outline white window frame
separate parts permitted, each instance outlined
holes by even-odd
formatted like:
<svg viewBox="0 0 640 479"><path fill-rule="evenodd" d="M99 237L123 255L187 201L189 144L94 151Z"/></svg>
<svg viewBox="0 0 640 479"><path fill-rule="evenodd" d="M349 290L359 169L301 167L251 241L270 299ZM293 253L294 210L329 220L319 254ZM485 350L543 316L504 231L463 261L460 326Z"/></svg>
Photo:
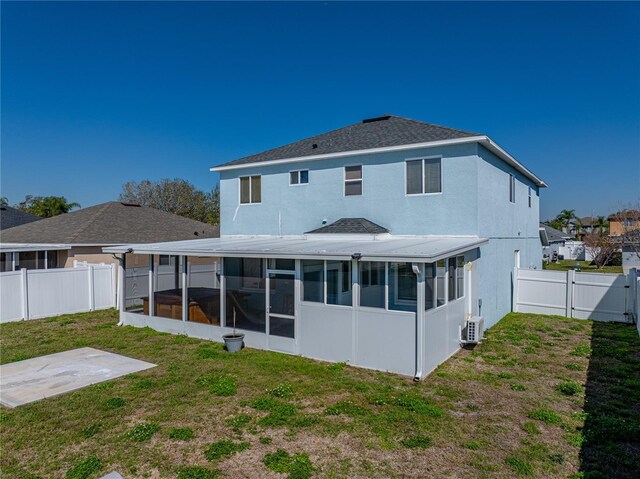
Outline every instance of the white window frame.
<svg viewBox="0 0 640 479"><path fill-rule="evenodd" d="M293 187L301 186L305 186L309 184L309 170L307 169L301 169L299 170L290 170L289 173L289 186L295 186ZM301 173L304 171L308 172L307 173L307 182L305 183L300 182L301 177ZM292 173L296 173L298 179L298 183L291 183L291 175Z"/></svg>
<svg viewBox="0 0 640 479"><path fill-rule="evenodd" d="M355 196L355 197L364 195L364 171L363 164L350 164L344 166L343 171L343 197L348 197ZM361 191L360 195L346 195L346 187L347 183L354 183L359 181L361 184ZM360 167L361 175L360 179L346 179L346 169L349 167Z"/></svg>
<svg viewBox="0 0 640 479"><path fill-rule="evenodd" d="M262 202L263 189L262 186L262 174L255 174L253 175L243 175L238 177L238 204L243 206L248 205L252 205L261 204ZM252 202L252 183L251 178L258 177L260 178L260 202ZM246 203L242 202L242 178L249 178L249 202Z"/></svg>
<svg viewBox="0 0 640 479"><path fill-rule="evenodd" d="M408 158L405 158L404 163L404 190L405 196L415 197L416 196L443 195L443 166L442 155L435 155L433 156L424 156ZM440 159L440 192L425 192L426 184L424 176L425 166L425 160L429 160L432 159ZM407 163L410 161L418 161L418 159L422 161L421 175L422 179L422 193L407 193L408 182L407 173Z"/></svg>
<svg viewBox="0 0 640 479"><path fill-rule="evenodd" d="M513 204L517 203L516 202L516 188L515 177L513 174L509 174L509 202Z"/></svg>
<svg viewBox="0 0 640 479"><path fill-rule="evenodd" d="M399 279L398 273L398 269L393 270L393 277L395 286L394 291L394 297L393 299L395 304L405 306L413 306L413 301L405 299L399 297L398 291ZM386 264L390 265L392 263L406 263L406 261L393 261ZM418 287L418 283L417 278L415 278L416 284L416 288ZM417 298L416 300L416 308L417 306Z"/></svg>

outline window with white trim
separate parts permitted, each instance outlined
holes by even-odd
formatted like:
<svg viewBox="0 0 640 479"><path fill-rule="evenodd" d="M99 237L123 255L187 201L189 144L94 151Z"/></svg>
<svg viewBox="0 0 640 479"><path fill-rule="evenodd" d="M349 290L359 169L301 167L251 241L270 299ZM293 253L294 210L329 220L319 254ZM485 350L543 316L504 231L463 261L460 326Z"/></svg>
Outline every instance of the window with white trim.
<svg viewBox="0 0 640 479"><path fill-rule="evenodd" d="M362 195L363 179L362 169L362 165L353 165L349 166L345 166L345 183L344 192L345 196L355 196Z"/></svg>
<svg viewBox="0 0 640 479"><path fill-rule="evenodd" d="M309 170L296 170L290 172L290 185L303 185L309 183Z"/></svg>
<svg viewBox="0 0 640 479"><path fill-rule="evenodd" d="M240 177L240 204L252 204L261 202L261 175L256 175L254 176L248 176Z"/></svg>
<svg viewBox="0 0 640 479"><path fill-rule="evenodd" d="M441 158L428 158L424 159L406 160L406 194L409 195L419 194L442 193L442 179Z"/></svg>
<svg viewBox="0 0 640 479"><path fill-rule="evenodd" d="M514 176L510 174L509 177L509 200L511 203L515 203L515 178Z"/></svg>

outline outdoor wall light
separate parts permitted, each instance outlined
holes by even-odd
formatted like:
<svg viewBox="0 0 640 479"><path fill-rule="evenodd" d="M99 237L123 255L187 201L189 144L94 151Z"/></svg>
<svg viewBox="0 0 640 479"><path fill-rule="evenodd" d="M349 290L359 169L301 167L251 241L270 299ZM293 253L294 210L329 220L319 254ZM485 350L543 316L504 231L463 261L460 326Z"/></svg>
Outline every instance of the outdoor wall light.
<svg viewBox="0 0 640 479"><path fill-rule="evenodd" d="M352 259L356 260L360 260L362 256L362 254L360 253L353 253L351 257L352 257Z"/></svg>

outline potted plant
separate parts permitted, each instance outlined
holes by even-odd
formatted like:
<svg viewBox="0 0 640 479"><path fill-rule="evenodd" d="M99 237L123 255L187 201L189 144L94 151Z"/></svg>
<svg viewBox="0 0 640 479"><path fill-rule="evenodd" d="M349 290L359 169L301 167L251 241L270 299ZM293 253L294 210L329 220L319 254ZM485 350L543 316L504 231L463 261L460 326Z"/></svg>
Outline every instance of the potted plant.
<svg viewBox="0 0 640 479"><path fill-rule="evenodd" d="M233 311L233 333L229 334L223 335L223 339L225 343L225 346L228 352L239 352L244 346L243 339L244 341L244 333L236 333L236 311L234 306Z"/></svg>

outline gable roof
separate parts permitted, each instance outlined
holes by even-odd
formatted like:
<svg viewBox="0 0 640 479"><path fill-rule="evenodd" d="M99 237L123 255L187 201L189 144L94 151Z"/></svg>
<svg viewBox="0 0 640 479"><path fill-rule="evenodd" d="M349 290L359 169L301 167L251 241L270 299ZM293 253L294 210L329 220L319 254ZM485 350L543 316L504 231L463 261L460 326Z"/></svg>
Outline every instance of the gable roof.
<svg viewBox="0 0 640 479"><path fill-rule="evenodd" d="M4 206L0 206L0 230L3 230L43 219L36 215L8 206L2 205Z"/></svg>
<svg viewBox="0 0 640 479"><path fill-rule="evenodd" d="M559 242L571 239L572 236L543 223L540 223L540 228L543 228L546 232L549 243L555 242Z"/></svg>
<svg viewBox="0 0 640 479"><path fill-rule="evenodd" d="M477 142L532 180L537 186L546 187L545 183L491 140L486 135L442 126L387 114L382 116L363 120L357 123L232 161L211 168L212 171L222 171L267 164L300 161L308 161L336 157L396 150L406 150L425 147L449 144Z"/></svg>
<svg viewBox="0 0 640 479"><path fill-rule="evenodd" d="M364 218L342 218L334 222L308 232L304 234L324 234L328 233L347 234L378 234L389 233L389 230Z"/></svg>
<svg viewBox="0 0 640 479"><path fill-rule="evenodd" d="M117 202L105 203L23 225L3 231L0 240L7 243L40 243L88 245L106 245L174 241L190 239L219 237L219 227L207 224L148 207Z"/></svg>

